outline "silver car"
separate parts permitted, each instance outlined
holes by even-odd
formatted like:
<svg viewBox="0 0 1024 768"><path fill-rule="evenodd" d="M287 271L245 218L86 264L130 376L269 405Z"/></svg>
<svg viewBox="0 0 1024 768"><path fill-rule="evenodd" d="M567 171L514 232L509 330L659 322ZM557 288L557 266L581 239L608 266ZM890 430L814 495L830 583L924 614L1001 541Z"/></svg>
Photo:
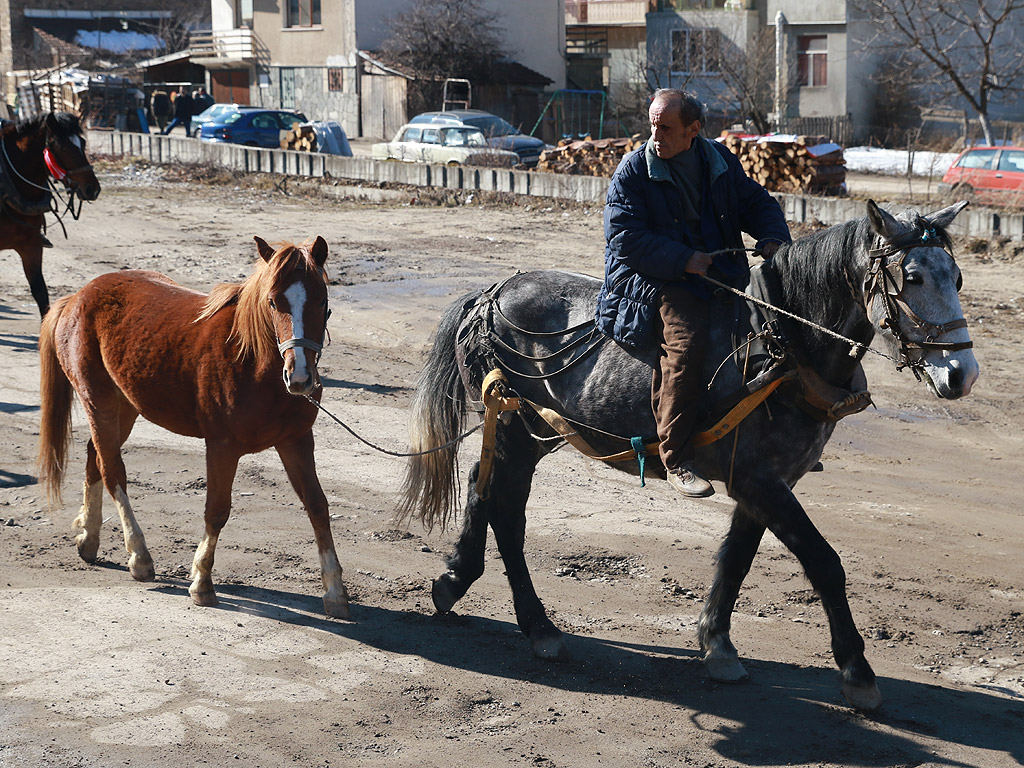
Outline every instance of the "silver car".
<svg viewBox="0 0 1024 768"><path fill-rule="evenodd" d="M407 124L400 129L393 141L374 144L371 149L371 156L375 159L450 165L467 165L497 167L512 167L520 163L519 155L514 152L490 147L484 134L480 129L464 126L422 125Z"/></svg>

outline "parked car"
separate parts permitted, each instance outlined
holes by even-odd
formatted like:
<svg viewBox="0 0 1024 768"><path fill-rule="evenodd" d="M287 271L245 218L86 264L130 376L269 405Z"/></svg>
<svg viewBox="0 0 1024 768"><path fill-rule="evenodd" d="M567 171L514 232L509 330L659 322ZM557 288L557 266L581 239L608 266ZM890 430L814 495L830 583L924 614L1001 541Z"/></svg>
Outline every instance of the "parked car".
<svg viewBox="0 0 1024 768"><path fill-rule="evenodd" d="M407 124L399 130L392 142L377 143L371 147L371 156L376 159L438 164L510 167L520 164L519 155L514 152L490 147L481 129L462 125Z"/></svg>
<svg viewBox="0 0 1024 768"><path fill-rule="evenodd" d="M304 123L308 121L303 113L292 111L237 107L202 125L199 136L202 141L238 144L271 148L279 148L281 131L290 129L294 122Z"/></svg>
<svg viewBox="0 0 1024 768"><path fill-rule="evenodd" d="M206 109L193 116L191 125L192 129L191 136L195 137L199 136L203 125L214 121L218 118L232 111L250 109L256 108L232 103L215 103Z"/></svg>
<svg viewBox="0 0 1024 768"><path fill-rule="evenodd" d="M536 166L540 155L548 146L540 139L524 134L517 128L500 117L484 111L473 109L425 112L410 119L410 124L437 123L451 125L461 125L479 128L487 138L487 143L494 148L511 151L519 155L521 163L528 168Z"/></svg>
<svg viewBox="0 0 1024 768"><path fill-rule="evenodd" d="M967 149L960 154L946 173L938 186L939 192L958 198L973 199L983 203L1016 207L1024 207L1024 147L997 147L982 146Z"/></svg>

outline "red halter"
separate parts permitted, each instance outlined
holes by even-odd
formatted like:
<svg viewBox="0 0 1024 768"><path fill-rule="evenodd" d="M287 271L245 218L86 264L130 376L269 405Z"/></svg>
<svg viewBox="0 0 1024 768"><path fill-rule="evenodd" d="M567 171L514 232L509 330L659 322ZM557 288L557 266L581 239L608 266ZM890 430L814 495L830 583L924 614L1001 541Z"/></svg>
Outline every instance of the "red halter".
<svg viewBox="0 0 1024 768"><path fill-rule="evenodd" d="M45 163L51 175L55 180L60 181L64 180L68 173L59 163L48 148L44 148L43 154Z"/></svg>

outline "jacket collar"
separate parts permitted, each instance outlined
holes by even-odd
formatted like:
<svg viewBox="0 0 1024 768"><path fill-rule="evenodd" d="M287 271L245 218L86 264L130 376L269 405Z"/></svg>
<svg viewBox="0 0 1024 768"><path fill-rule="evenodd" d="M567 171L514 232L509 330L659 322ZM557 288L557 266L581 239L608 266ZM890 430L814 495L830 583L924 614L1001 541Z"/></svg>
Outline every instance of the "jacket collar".
<svg viewBox="0 0 1024 768"><path fill-rule="evenodd" d="M726 172L727 168L725 159L711 146L711 142L698 135L695 140L710 173L710 181L712 186L720 175ZM654 151L652 142L646 141L644 148L644 154L650 179L654 181L662 181L674 184L671 172L667 162L656 155Z"/></svg>

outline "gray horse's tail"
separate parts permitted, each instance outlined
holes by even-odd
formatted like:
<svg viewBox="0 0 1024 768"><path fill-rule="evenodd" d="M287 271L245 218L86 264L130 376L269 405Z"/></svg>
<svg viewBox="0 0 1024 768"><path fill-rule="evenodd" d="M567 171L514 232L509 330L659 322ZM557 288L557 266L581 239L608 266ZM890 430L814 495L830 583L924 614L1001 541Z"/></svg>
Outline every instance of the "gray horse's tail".
<svg viewBox="0 0 1024 768"><path fill-rule="evenodd" d="M431 451L456 439L462 431L465 410L466 394L456 359L456 335L467 308L473 305L481 292L477 291L461 298L447 309L436 331L433 345L417 384L417 390L411 407L410 442L412 452ZM429 530L438 525L444 529L458 503L458 443L447 448L411 457L407 466L402 488L402 500L395 515L397 523L405 523L415 517Z"/></svg>

